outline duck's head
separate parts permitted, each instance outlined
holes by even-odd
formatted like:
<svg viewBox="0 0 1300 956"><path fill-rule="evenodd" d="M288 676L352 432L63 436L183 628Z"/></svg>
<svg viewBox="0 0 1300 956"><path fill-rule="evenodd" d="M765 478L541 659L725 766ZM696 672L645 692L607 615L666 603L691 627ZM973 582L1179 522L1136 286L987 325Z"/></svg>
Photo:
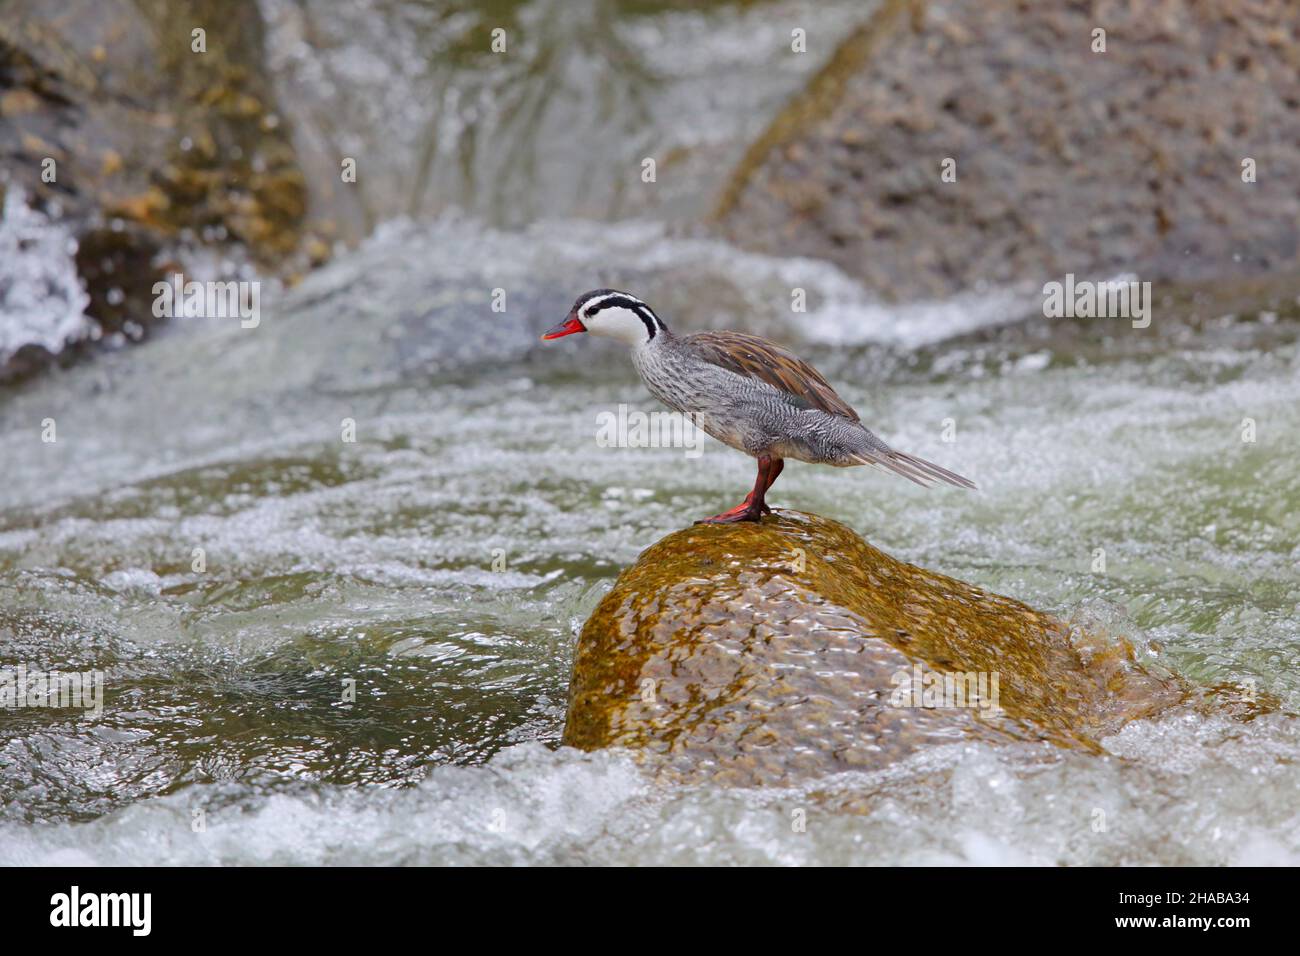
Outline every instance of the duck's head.
<svg viewBox="0 0 1300 956"><path fill-rule="evenodd" d="M586 293L578 298L565 320L541 335L544 341L582 332L613 338L632 346L644 345L652 341L659 335L667 332L666 326L644 302L628 293L610 289L600 289Z"/></svg>

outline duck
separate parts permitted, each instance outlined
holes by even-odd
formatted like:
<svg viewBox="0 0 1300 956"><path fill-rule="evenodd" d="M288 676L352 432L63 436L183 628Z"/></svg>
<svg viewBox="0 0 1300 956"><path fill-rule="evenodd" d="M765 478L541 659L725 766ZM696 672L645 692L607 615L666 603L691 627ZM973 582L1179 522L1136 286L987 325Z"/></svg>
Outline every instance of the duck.
<svg viewBox="0 0 1300 956"><path fill-rule="evenodd" d="M772 512L765 499L788 459L840 467L868 465L887 470L925 487L940 483L975 490L974 482L933 462L893 449L865 426L860 417L815 368L783 346L757 335L717 329L676 336L646 302L626 292L603 287L580 295L564 320L542 334L543 341L584 333L617 340L630 348L632 363L650 393L669 408L685 415L711 437L758 460L754 486L738 506L694 522L708 524L756 522Z"/></svg>

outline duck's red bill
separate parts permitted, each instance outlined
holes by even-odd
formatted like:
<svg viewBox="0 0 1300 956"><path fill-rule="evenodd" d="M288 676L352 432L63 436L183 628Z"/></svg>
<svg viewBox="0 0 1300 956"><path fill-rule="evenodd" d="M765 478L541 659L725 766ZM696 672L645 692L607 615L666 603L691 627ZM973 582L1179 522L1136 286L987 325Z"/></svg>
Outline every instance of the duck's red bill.
<svg viewBox="0 0 1300 956"><path fill-rule="evenodd" d="M544 340L549 340L580 332L586 332L585 326L575 317L569 317L564 321L550 329L540 337Z"/></svg>

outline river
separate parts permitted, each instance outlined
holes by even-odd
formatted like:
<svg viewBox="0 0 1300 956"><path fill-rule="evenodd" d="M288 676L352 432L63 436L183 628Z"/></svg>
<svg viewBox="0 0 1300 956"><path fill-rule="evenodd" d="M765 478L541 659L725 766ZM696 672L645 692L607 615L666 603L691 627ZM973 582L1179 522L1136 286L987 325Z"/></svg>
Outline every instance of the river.
<svg viewBox="0 0 1300 956"><path fill-rule="evenodd" d="M1044 319L1034 290L985 291L959 301L892 306L826 263L753 255L641 211L600 222L533 209L520 225L484 209L386 216L369 238L288 291L269 289L256 329L232 320L180 320L149 342L45 375L5 393L0 406L0 621L5 665L104 673L103 716L29 707L0 714L0 857L11 863L858 863L1211 864L1300 862L1300 732L1288 712L1300 705L1300 335L1298 282L1176 289L1157 301L1148 330L1114 319ZM710 440L697 460L676 449L600 447L597 415L616 407L655 408L618 346L575 338L539 343L580 291L607 284L630 289L678 328L733 327L771 334L800 347L886 440L974 478L981 490L920 489L883 474L791 464L770 502L835 517L889 553L1132 640L1148 666L1280 698L1282 709L1242 721L1223 716L1137 721L1106 741L1107 755L952 742L893 767L788 789L723 790L665 785L623 752L584 754L558 747L576 632L622 568L663 534L736 503L752 481L751 461ZM866 812L819 811L825 791L867 796ZM809 313L791 314L791 288L807 290ZM805 833L790 826L796 807L811 807Z"/></svg>

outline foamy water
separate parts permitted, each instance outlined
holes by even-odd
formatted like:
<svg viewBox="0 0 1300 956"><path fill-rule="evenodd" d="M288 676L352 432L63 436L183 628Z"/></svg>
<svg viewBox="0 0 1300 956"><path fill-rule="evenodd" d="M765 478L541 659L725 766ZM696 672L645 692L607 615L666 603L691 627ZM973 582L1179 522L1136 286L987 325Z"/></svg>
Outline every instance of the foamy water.
<svg viewBox="0 0 1300 956"><path fill-rule="evenodd" d="M535 339L583 289L612 283L642 293L671 324L787 330L886 440L975 478L981 492L917 488L885 475L791 464L773 491L772 504L831 515L898 557L1130 635L1152 662L1200 683L1250 684L1300 704L1300 482L1292 437L1300 433L1300 360L1290 322L1244 314L1200 325L1158 311L1150 333L1177 341L1157 349L1125 324L1067 336L949 337L997 322L946 306L893 310L825 264L765 258L634 222L611 229L561 222L514 235L451 219L429 226L397 225L263 309L262 326L202 325L23 388L0 408L6 479L0 491L0 664L104 670L107 696L102 720L42 709L7 712L0 735L0 857L20 863L272 862L1293 863L1300 854L1296 725L1286 716L1139 721L1108 741L1106 758L1031 747L944 746L876 774L851 774L796 790L727 791L663 785L626 755L557 751L576 631L622 568L662 535L739 500L753 478L749 460L710 441L698 460L677 449L607 449L596 443L597 415L622 403L654 408L619 349L577 337L541 346ZM807 288L808 317L791 315L791 286ZM58 420L58 442L41 442L43 418ZM508 290L506 314L490 312L495 287ZM806 809L807 832L792 830L791 810ZM1256 422L1257 441L1242 442L1242 419Z"/></svg>
<svg viewBox="0 0 1300 956"><path fill-rule="evenodd" d="M42 212L29 207L22 191L11 187L5 192L0 217L0 367L24 346L35 346L51 353L60 353L67 344L91 335L97 327L84 313L90 299L80 283L75 265L76 241L68 229Z"/></svg>

